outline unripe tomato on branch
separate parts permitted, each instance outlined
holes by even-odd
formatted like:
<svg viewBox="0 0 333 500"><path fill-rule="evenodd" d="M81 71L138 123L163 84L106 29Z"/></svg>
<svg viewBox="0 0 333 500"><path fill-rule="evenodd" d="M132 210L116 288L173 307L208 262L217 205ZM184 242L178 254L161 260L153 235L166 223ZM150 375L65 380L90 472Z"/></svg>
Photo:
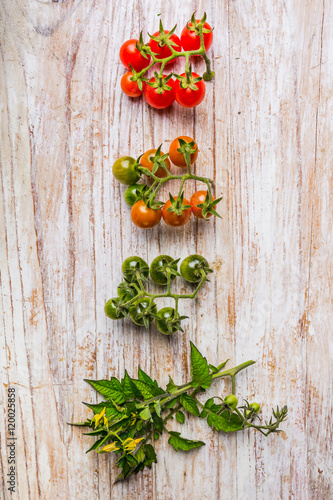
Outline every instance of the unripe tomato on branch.
<svg viewBox="0 0 333 500"><path fill-rule="evenodd" d="M120 182L128 185L124 195L125 203L131 207L131 217L134 224L139 228L148 229L157 226L162 218L167 225L174 227L182 227L190 220L192 212L197 218L208 221L212 215L220 217L215 208L222 198L215 199L211 191L213 183L211 179L192 174L192 167L198 156L199 149L197 143L189 136L179 136L172 141L168 153L163 153L160 146L156 149L150 149L144 152L137 160L129 156L122 157L116 160L113 166L113 175ZM169 194L169 199L165 202L157 199L157 195L161 187L167 182L174 180L181 181L177 194ZM206 184L206 190L201 190L194 193L189 201L184 198L184 189L185 183L190 180L196 180ZM172 173L172 163L186 173Z"/></svg>

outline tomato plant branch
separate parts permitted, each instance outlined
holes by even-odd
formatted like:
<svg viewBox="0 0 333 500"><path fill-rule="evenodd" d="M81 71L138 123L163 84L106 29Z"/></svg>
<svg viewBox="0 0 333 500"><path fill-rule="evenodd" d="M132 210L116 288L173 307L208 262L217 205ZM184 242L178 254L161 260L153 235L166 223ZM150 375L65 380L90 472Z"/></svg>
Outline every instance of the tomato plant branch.
<svg viewBox="0 0 333 500"><path fill-rule="evenodd" d="M280 425L287 417L287 406L273 410L270 420L263 425L256 423L261 406L254 402L249 404L245 399L243 405L239 406L235 395L216 396L203 402L196 396L205 392L217 378L236 377L238 373L253 364L252 359L230 369L222 371L226 360L217 367L211 365L191 342L191 382L177 386L170 377L166 389L163 389L148 375L138 368L138 379L132 378L126 371L123 380L114 377L110 380L87 380L106 400L96 404L86 404L94 413L93 418L73 425L86 426L93 430L87 434L98 437L89 451L94 450L98 453L116 453L120 455L116 463L121 471L116 481L123 480L146 467L150 468L157 459L154 447L156 440L166 431L169 436L168 443L176 450L188 451L203 446L204 442L183 438L179 432L172 431L167 425L175 418L182 425L191 415L207 420L207 424L214 429L225 433L243 431L248 428L252 428L267 436L271 433L278 433ZM214 400L219 400L218 405Z"/></svg>

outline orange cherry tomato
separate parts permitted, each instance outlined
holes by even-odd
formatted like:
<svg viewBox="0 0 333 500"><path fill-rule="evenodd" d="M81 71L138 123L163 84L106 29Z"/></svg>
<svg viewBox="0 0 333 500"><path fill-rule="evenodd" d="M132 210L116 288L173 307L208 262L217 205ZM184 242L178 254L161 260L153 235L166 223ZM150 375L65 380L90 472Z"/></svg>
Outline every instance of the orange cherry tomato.
<svg viewBox="0 0 333 500"><path fill-rule="evenodd" d="M138 200L133 206L131 210L131 218L134 224L139 227L144 229L151 228L155 226L160 222L162 214L162 209L155 210L146 206L145 202L142 200Z"/></svg>
<svg viewBox="0 0 333 500"><path fill-rule="evenodd" d="M187 136L180 136L175 139L174 139L170 145L169 152L169 157L172 163L179 167L187 167L185 160L185 158L183 154L177 151L177 149L181 147L180 146L178 139L182 139L187 143L189 143L193 141L193 139ZM197 151L191 155L190 162L192 164L195 162L198 155L198 149L197 144L195 143L194 147Z"/></svg>
<svg viewBox="0 0 333 500"><path fill-rule="evenodd" d="M203 203L204 203L207 195L207 191L203 190L197 192L193 194L190 200L190 204L192 207L192 211L194 215L198 218L203 219L202 212L202 208L196 206ZM207 218L211 217L213 215L209 212L206 217ZM212 200L214 201L216 197L212 196ZM215 204L214 209L215 210L216 209L216 205Z"/></svg>
<svg viewBox="0 0 333 500"><path fill-rule="evenodd" d="M174 212L169 212L168 209L171 205L171 202L172 201L168 200L163 207L162 211L162 215L165 222L169 225L175 227L179 227L184 225L187 223L191 216L191 208L186 209L182 211L183 212L179 215L178 215ZM190 204L187 199L183 199L183 204L186 205L190 205Z"/></svg>
<svg viewBox="0 0 333 500"><path fill-rule="evenodd" d="M153 170L154 165L150 158L154 156L157 150L155 149L151 149L147 151L146 151L141 158L140 163L143 167L147 168L151 173ZM167 174L165 170L161 167L160 166L155 174L157 177L162 178L167 177ZM170 170L170 162L168 158L165 161L165 162L167 166L168 170ZM159 153L163 156L164 154L163 152Z"/></svg>

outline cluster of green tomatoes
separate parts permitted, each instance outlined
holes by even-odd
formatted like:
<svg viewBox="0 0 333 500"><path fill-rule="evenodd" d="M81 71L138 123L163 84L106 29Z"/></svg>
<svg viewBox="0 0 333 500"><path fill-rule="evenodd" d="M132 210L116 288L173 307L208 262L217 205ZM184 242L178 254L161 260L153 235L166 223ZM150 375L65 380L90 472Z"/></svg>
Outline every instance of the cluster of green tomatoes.
<svg viewBox="0 0 333 500"><path fill-rule="evenodd" d="M118 296L108 300L105 305L105 314L114 321L128 316L134 324L148 328L154 319L159 332L169 335L182 330L181 323L188 316L181 316L178 311L178 303L180 299L194 299L200 288L207 279L207 274L212 272L206 259L199 255L194 254L187 257L180 263L180 272L178 272L178 264L180 259L176 260L167 255L161 255L155 258L150 266L141 258L137 256L126 258L122 265L123 280L117 287ZM187 282L197 284L196 288L191 294L176 294L171 292L171 284L177 276L182 276ZM148 281L149 275L154 282L167 288L165 292L152 294L146 290L144 284ZM175 307L165 307L158 310L154 299L168 297L175 299Z"/></svg>

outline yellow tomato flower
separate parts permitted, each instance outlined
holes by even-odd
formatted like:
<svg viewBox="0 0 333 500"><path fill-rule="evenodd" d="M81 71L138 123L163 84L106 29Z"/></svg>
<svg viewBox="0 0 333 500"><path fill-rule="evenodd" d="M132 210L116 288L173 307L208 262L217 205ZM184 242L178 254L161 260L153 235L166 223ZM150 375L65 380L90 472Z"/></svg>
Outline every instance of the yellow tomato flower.
<svg viewBox="0 0 333 500"><path fill-rule="evenodd" d="M118 444L117 442L113 442L109 444L102 448L102 451L109 452L111 452L119 450Z"/></svg>
<svg viewBox="0 0 333 500"><path fill-rule="evenodd" d="M145 438L139 438L134 440L133 438L127 438L122 444L124 451L129 451L127 452L131 453L136 449L136 445Z"/></svg>
<svg viewBox="0 0 333 500"><path fill-rule="evenodd" d="M108 425L108 420L106 416L105 415L106 408L104 407L100 414L95 414L91 422L95 422L95 429L96 429L102 419L103 425Z"/></svg>

